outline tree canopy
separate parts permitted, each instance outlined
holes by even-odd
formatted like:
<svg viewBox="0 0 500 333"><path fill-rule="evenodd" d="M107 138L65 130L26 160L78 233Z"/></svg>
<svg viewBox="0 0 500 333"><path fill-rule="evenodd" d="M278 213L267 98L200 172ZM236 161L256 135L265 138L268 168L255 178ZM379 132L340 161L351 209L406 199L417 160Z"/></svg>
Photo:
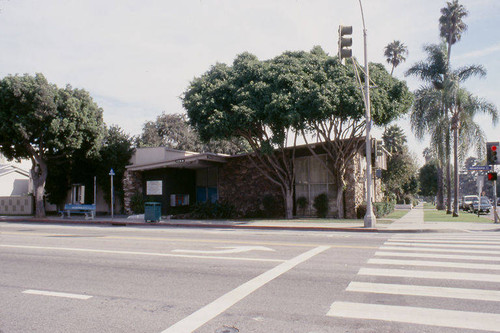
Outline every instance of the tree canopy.
<svg viewBox="0 0 500 333"><path fill-rule="evenodd" d="M86 155L96 154L100 144L103 126L102 111L85 90L73 88L69 85L61 89L54 84L50 84L42 74L26 75L10 75L3 78L0 82L0 150L8 159L29 159L33 162L31 171L34 187L36 202L36 216L45 216L45 211L43 201L45 184L48 171L47 166L48 161L66 156L70 156L77 150L84 150Z"/></svg>
<svg viewBox="0 0 500 333"><path fill-rule="evenodd" d="M357 139L361 138L364 127L364 106L358 80L352 66L344 66L335 58L329 56L318 46L309 51L286 52L272 59L263 61L248 52L238 55L231 66L219 63L213 66L201 76L193 80L183 96L183 104L187 111L191 123L199 133L203 140L216 139L243 138L248 142L267 177L280 186L286 195L291 195L293 184L293 149L286 149L293 146L298 133L317 135L323 141L327 138L335 140L353 136ZM397 118L408 110L412 101L412 96L405 83L390 76L382 64L370 64L371 79L377 86L371 96L373 121L382 126Z"/></svg>

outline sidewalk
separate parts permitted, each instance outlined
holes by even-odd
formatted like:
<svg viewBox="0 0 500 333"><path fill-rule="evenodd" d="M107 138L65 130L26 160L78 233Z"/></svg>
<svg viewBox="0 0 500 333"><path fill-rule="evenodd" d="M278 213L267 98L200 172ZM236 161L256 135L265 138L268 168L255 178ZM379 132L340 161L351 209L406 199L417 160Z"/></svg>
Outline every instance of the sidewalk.
<svg viewBox="0 0 500 333"><path fill-rule="evenodd" d="M439 222L424 222L424 215L423 206L419 205L404 216L390 224L378 223L375 228L364 228L363 221L349 223L325 222L312 220L293 220L289 221L281 220L246 220L242 221L234 220L187 220L165 219L158 222L145 222L142 216L118 216L114 218L97 216L94 220L85 220L83 216L74 216L70 218L64 218L53 216L42 218L15 216L0 216L0 221L11 222L27 222L61 224L100 225L129 226L155 227L208 228L245 229L282 230L325 231L345 231L368 232L393 232L449 232L500 231L500 225L491 223Z"/></svg>

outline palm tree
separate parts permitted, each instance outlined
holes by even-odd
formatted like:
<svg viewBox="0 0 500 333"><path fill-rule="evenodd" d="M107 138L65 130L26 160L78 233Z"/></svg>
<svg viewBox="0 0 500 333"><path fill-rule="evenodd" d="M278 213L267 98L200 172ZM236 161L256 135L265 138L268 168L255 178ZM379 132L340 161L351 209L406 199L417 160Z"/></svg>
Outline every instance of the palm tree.
<svg viewBox="0 0 500 333"><path fill-rule="evenodd" d="M467 29L467 25L462 21L468 14L468 13L464 6L459 4L458 0L453 0L453 2L447 2L447 7L441 8L441 16L439 20L440 30L440 36L445 39L448 47L448 55L447 60L448 64L450 63L451 53L451 46L461 39L462 35Z"/></svg>
<svg viewBox="0 0 500 333"><path fill-rule="evenodd" d="M408 54L407 46L403 43L395 39L392 43L388 44L385 48L384 55L388 63L392 64L391 75L392 75L395 68L401 63L405 61Z"/></svg>
<svg viewBox="0 0 500 333"><path fill-rule="evenodd" d="M447 61L447 52L446 43L425 45L423 49L427 53L427 57L426 61L421 61L413 65L405 74L405 76L416 76L426 83L427 85L417 90L415 103L411 115L411 122L412 128L417 138L422 139L427 134L431 134L431 146L436 151L438 158L438 180L437 203L437 210L444 210L444 198L443 167L447 164L447 187L451 188L451 169L449 165L450 155L450 134L449 129L445 125L449 123L444 104L442 91L444 88L445 77L448 70ZM449 210L451 214L451 189L448 195Z"/></svg>

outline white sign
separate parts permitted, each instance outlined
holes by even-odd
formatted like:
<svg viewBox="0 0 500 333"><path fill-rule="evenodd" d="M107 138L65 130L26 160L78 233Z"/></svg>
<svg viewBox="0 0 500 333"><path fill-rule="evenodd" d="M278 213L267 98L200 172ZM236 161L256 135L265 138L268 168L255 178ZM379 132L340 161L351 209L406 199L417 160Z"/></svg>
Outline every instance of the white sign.
<svg viewBox="0 0 500 333"><path fill-rule="evenodd" d="M146 184L146 194L149 195L162 195L162 182L161 180L158 180L154 181L147 181Z"/></svg>

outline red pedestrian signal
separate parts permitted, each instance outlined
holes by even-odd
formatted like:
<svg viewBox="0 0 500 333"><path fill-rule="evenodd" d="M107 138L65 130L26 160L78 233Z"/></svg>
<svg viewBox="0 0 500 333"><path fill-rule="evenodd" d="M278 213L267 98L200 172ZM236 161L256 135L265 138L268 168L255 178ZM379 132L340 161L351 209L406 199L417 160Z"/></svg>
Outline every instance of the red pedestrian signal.
<svg viewBox="0 0 500 333"><path fill-rule="evenodd" d="M496 181L497 179L497 173L495 172L489 172L487 175L489 181Z"/></svg>

